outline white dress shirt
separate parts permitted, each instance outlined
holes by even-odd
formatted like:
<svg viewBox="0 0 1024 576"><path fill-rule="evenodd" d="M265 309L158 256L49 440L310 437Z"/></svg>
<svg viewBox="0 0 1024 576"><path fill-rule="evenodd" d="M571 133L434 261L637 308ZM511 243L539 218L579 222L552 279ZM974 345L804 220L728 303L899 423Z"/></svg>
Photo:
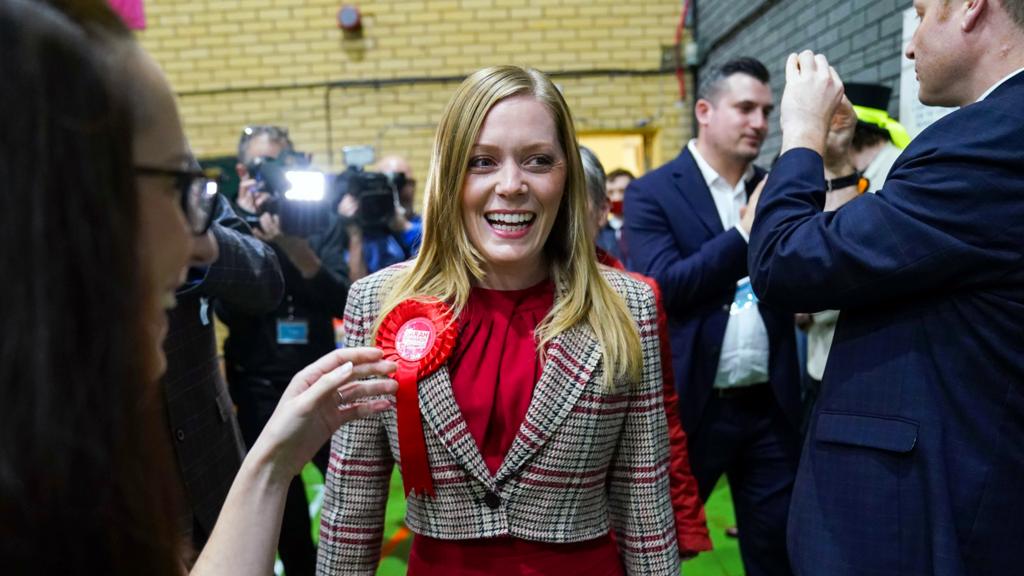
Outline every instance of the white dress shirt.
<svg viewBox="0 0 1024 576"><path fill-rule="evenodd" d="M1024 68L1020 68L1015 71L1010 73L992 86L981 95L975 102L979 102L983 100L1000 86L1013 77L1022 72L1024 72Z"/></svg>
<svg viewBox="0 0 1024 576"><path fill-rule="evenodd" d="M767 331L755 300L748 300L752 298L749 276L737 281L736 300L730 308L730 315L724 335L718 367L714 383L714 388L729 388L768 382L769 343ZM740 226L740 210L747 202L745 182L754 174L752 164L736 185L732 186L713 169L702 157L696 147L696 140L692 140L687 144L710 191L724 229L737 228L744 240L749 239Z"/></svg>

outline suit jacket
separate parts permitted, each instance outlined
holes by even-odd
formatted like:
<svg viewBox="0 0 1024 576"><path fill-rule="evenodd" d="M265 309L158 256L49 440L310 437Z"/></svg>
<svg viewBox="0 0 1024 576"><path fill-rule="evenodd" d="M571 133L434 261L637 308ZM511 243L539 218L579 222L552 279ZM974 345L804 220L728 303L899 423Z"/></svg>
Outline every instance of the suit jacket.
<svg viewBox="0 0 1024 576"><path fill-rule="evenodd" d="M415 533L441 539L471 539L506 536L552 543L579 542L604 536L614 527L627 574L678 575L679 564L668 484L668 454L654 296L645 284L606 268L604 277L622 294L639 326L644 362L642 381L620 384L614 393L605 389L600 347L589 326L578 326L554 339L547 348L545 365L518 435L496 476L491 476L453 397L447 366L420 381L418 391L427 449L436 496L428 499L410 493L405 524ZM333 438L321 524L318 574L374 574L379 559L385 507L392 467L399 457L395 412L391 411L342 427ZM397 267L392 267L358 281L352 288L345 317L347 346L370 345L380 299Z"/></svg>
<svg viewBox="0 0 1024 576"><path fill-rule="evenodd" d="M234 214L226 200L221 199L215 222L211 228L219 246L219 258L177 294L178 304L169 314L169 326L164 348L167 358L167 372L161 380L174 449L188 507L184 514L184 529L192 529L192 515L209 536L241 462L244 451L231 400L221 372L217 354L210 298L225 298L254 312L273 309L281 298L283 282L276 257L266 244L248 235L247 225Z"/></svg>
<svg viewBox="0 0 1024 576"><path fill-rule="evenodd" d="M792 563L798 574L955 575L1020 573L1020 553L1024 546L1024 269L1024 111L1024 74L1016 75L983 100L944 117L914 139L895 164L879 194L863 194L835 213L819 214L814 196L824 190L822 158L808 149L795 149L781 156L764 191L751 238L750 263L754 289L766 302L792 309L842 309L792 497L789 540Z"/></svg>
<svg viewBox="0 0 1024 576"><path fill-rule="evenodd" d="M747 275L747 243L736 229L724 230L710 191L691 153L685 148L676 159L631 183L626 193L624 222L627 242L631 249L631 265L635 270L656 280L660 286L669 321L674 370L683 426L690 434L695 430L713 387L731 304L734 298L736 282ZM779 405L795 426L799 419L799 371L797 362L793 316L762 304L760 310L769 337L769 378Z"/></svg>

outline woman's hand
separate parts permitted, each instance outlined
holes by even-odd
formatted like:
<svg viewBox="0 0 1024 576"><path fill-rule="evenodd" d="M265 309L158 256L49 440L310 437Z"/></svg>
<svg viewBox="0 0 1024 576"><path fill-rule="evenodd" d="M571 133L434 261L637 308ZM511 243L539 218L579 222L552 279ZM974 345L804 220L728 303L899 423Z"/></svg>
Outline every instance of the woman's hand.
<svg viewBox="0 0 1024 576"><path fill-rule="evenodd" d="M355 419L366 417L392 408L392 401L386 398L364 400L368 397L393 394L397 391L397 382L386 377L396 371L397 366L394 362L382 360L382 350L364 347L334 350L298 373L285 390L277 407L251 451L253 455L269 465L274 478L287 482L296 475L340 426Z"/></svg>

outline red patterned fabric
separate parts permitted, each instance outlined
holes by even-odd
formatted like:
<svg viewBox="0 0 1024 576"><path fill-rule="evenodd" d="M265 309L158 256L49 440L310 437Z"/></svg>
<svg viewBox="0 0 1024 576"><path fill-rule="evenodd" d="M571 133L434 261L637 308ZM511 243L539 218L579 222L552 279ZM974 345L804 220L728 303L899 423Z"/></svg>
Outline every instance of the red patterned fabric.
<svg viewBox="0 0 1024 576"><path fill-rule="evenodd" d="M542 368L533 333L553 305L554 284L546 281L524 290L504 291L474 288L459 320L459 336L450 364L453 394L462 414L491 474L497 473L523 422ZM442 540L416 535L414 539L408 567L409 576L487 575L492 576L535 574L580 573L614 576L623 574L618 550L613 540L607 537L580 543L562 544L535 542L509 537L463 540Z"/></svg>
<svg viewBox="0 0 1024 576"><path fill-rule="evenodd" d="M474 288L459 320L459 334L449 367L454 397L491 474L496 474L514 440L528 409L542 367L537 353L534 331L553 305L554 286L549 280L524 290L504 291Z"/></svg>
<svg viewBox="0 0 1024 576"><path fill-rule="evenodd" d="M668 336L668 318L663 305L660 289L655 280L637 273L629 273L633 278L643 281L653 289L656 301L666 415L669 435L671 465L669 479L679 548L681 555L690 555L713 549L708 530L703 505L699 497L697 483L691 471L688 459L687 440L678 415L678 397L674 386L675 382ZM599 263L624 272L626 268L615 258L600 248L596 248Z"/></svg>

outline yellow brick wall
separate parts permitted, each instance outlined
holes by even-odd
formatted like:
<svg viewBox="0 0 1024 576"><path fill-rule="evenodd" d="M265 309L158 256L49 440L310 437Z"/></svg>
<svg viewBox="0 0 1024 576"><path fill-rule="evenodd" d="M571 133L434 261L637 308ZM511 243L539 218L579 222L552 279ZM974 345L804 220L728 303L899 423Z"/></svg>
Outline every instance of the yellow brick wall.
<svg viewBox="0 0 1024 576"><path fill-rule="evenodd" d="M313 153L318 164L339 168L341 145L374 144L379 154L396 153L408 156L421 182L425 178L434 126L457 81L386 84L409 78L459 77L485 65L509 63L535 67L548 72L608 70L651 71L660 68L661 46L673 43L681 0L354 0L363 14L363 32L355 38L342 33L335 23L341 0L145 0L149 28L139 34L142 43L162 65L179 97L186 129L198 156L233 154L240 129L245 124L286 124L298 149ZM676 79L671 73L622 76L577 76L556 78L572 109L581 134L645 130L653 137L652 159L654 166L674 156L690 133L689 106L679 106ZM348 85L328 89L329 82L386 81L377 85Z"/></svg>

